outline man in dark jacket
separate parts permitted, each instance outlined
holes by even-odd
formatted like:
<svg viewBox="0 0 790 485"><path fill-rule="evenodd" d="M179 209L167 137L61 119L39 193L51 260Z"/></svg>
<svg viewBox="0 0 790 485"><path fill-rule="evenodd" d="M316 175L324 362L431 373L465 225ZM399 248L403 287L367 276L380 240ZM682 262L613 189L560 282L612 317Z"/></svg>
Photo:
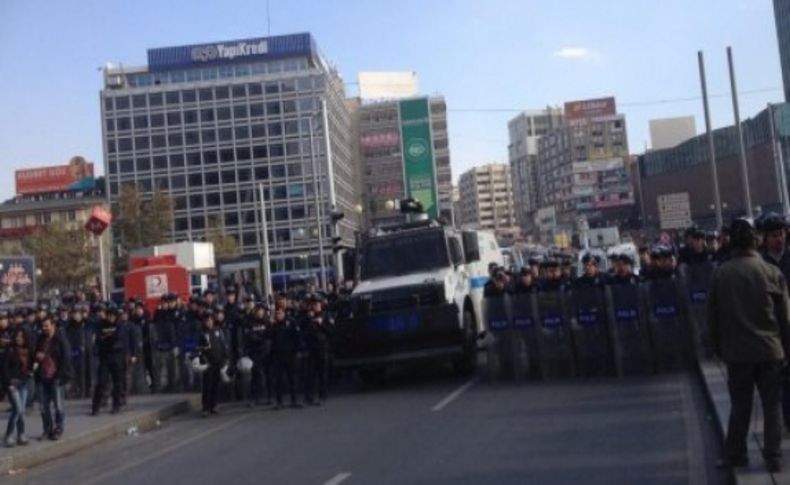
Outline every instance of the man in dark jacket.
<svg viewBox="0 0 790 485"><path fill-rule="evenodd" d="M328 399L328 385L331 350L330 346L333 332L333 324L325 315L323 309L324 301L319 295L314 294L309 297L304 328L308 352L304 386L305 390L305 400L307 404L320 405ZM318 400L315 399L316 391Z"/></svg>
<svg viewBox="0 0 790 485"><path fill-rule="evenodd" d="M98 412L107 382L111 379L112 383L112 414L118 413L125 398L125 387L124 382L126 375L127 364L136 362L137 358L136 352L137 346L128 320L119 320L119 314L124 314L125 310L108 311L106 319L101 322L97 332L96 343L99 360L98 376L93 398L91 414L95 416Z"/></svg>
<svg viewBox="0 0 790 485"><path fill-rule="evenodd" d="M296 398L295 377L296 354L298 343L298 335L295 322L286 316L286 308L279 306L275 310L274 320L268 333L271 341L271 350L273 371L275 378L275 385L276 409L281 409L283 405L283 393L287 384L292 407L299 408Z"/></svg>
<svg viewBox="0 0 790 485"><path fill-rule="evenodd" d="M41 333L36 346L35 360L38 364L36 379L38 384L42 419L44 433L41 438L47 437L51 440L58 440L62 435L64 428L65 411L64 404L64 386L72 378L71 353L68 342L63 333L57 331L52 315L45 315L40 323L41 327Z"/></svg>
<svg viewBox="0 0 790 485"><path fill-rule="evenodd" d="M786 282L778 268L765 262L756 251L756 231L747 219L738 219L731 226L731 259L716 270L709 295L707 316L714 353L727 364L728 386L732 405L725 444L725 455L718 465L723 468L746 466L748 462L746 442L752 407L754 386L758 389L763 406L764 424L764 455L768 469L773 472L781 470L781 441L782 437L780 377L783 361L790 350L790 322L787 317L790 310Z"/></svg>
<svg viewBox="0 0 790 485"><path fill-rule="evenodd" d="M217 414L217 405L222 368L227 362L228 351L223 332L214 325L214 316L212 310L206 310L202 315L203 327L198 347L200 358L207 364L208 368L204 370L202 377L202 409L204 417Z"/></svg>
<svg viewBox="0 0 790 485"><path fill-rule="evenodd" d="M82 306L78 304L73 307L69 318L63 329L68 340L71 350L71 355L72 367L74 371L74 378L70 387L70 397L79 398L83 397L86 393L86 384L89 380L90 370L88 366L88 360L86 351L89 347L89 341L92 336L90 329L87 327L83 317Z"/></svg>
<svg viewBox="0 0 790 485"><path fill-rule="evenodd" d="M267 310L263 303L259 303L250 317L245 322L243 328L243 341L245 345L244 350L241 354L249 357L253 363L250 384L250 396L252 405L259 405L261 400L263 379L266 378L267 405L271 404L272 391L271 372L267 372L270 366L268 365L270 344L268 332L270 325L269 319L266 314Z"/></svg>

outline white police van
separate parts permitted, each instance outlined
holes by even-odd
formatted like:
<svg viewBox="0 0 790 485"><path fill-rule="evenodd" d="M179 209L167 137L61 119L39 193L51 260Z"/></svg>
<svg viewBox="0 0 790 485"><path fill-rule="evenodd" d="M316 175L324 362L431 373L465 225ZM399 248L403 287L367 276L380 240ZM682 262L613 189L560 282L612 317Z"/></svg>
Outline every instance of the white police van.
<svg viewBox="0 0 790 485"><path fill-rule="evenodd" d="M335 362L337 366L379 370L391 364L423 359L450 359L459 371L469 371L474 367L479 342L486 335L482 313L483 288L488 278L489 263L503 264L503 257L493 233L482 231L459 231L433 220L423 220L380 230L375 234L362 238L358 245L358 283L351 296L349 317L337 322L335 344Z"/></svg>

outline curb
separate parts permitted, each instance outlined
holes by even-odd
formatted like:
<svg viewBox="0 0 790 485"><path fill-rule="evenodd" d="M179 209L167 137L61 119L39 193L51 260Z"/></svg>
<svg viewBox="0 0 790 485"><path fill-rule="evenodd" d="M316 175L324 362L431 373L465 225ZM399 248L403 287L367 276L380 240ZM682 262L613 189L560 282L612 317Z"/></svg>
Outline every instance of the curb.
<svg viewBox="0 0 790 485"><path fill-rule="evenodd" d="M196 403L200 402L198 396L173 403L155 411L133 417L118 423L112 424L90 431L85 432L39 448L0 458L0 476L9 474L12 470L23 468L31 468L56 459L64 457L95 446L109 440L127 435L129 429L135 427L141 432L149 431L158 427L158 422L169 419L178 415L185 414L196 408Z"/></svg>
<svg viewBox="0 0 790 485"><path fill-rule="evenodd" d="M750 430L747 441L750 463L750 467L745 470L731 470L730 476L733 483L740 485L772 485L777 483L776 478L766 468L759 447ZM695 368L698 378L702 381L704 394L716 422L716 431L723 444L726 435L727 422L729 418L728 414L728 402L723 406L718 404L703 365L703 361L698 359ZM726 377L719 361L709 361L716 365L716 370L722 374L726 381Z"/></svg>

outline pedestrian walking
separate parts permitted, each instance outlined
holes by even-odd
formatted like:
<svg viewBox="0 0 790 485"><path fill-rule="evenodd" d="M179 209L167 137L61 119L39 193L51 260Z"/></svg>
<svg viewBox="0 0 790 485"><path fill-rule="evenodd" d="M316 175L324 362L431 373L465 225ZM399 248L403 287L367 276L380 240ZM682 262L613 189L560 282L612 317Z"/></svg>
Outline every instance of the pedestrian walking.
<svg viewBox="0 0 790 485"><path fill-rule="evenodd" d="M13 337L13 343L4 359L2 367L2 380L5 384L11 407L11 411L8 421L4 442L7 447L18 445L23 446L29 444L25 434L25 407L29 390L28 385L29 378L32 374L33 361L32 350L29 345L26 333L18 328Z"/></svg>
<svg viewBox="0 0 790 485"><path fill-rule="evenodd" d="M743 467L748 465L747 447L746 443L752 409L754 386L758 389L762 403L764 422L764 441L763 452L767 468L773 473L781 470L781 441L782 437L781 404L781 380L782 364L790 349L790 322L787 317L790 309L785 278L777 267L764 261L757 251L757 234L751 222L745 219L735 220L730 229L730 243L732 251L729 260L716 270L709 295L707 316L714 353L726 364L731 407L723 457L717 465L721 468Z"/></svg>

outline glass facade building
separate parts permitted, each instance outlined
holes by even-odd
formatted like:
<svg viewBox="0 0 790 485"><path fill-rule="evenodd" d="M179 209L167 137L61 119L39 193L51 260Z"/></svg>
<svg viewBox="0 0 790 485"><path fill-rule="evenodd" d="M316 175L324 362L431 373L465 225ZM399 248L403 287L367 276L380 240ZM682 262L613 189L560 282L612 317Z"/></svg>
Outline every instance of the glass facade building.
<svg viewBox="0 0 790 485"><path fill-rule="evenodd" d="M211 228L223 226L226 234L236 237L243 255L262 254L259 184L263 185L272 273L276 277L314 274L320 264L318 253L319 233L324 240L326 264L333 266L331 237L338 235L346 246L352 246L359 215L354 209L360 202L358 157L354 148L351 118L346 104L343 82L338 72L324 60L309 33L283 36L148 50L148 67L105 67L101 100L107 193L111 206L115 209L121 188L128 183L136 187L144 199L157 190L166 192L174 199L173 241L202 240ZM346 215L335 227L329 220L333 209Z"/></svg>

